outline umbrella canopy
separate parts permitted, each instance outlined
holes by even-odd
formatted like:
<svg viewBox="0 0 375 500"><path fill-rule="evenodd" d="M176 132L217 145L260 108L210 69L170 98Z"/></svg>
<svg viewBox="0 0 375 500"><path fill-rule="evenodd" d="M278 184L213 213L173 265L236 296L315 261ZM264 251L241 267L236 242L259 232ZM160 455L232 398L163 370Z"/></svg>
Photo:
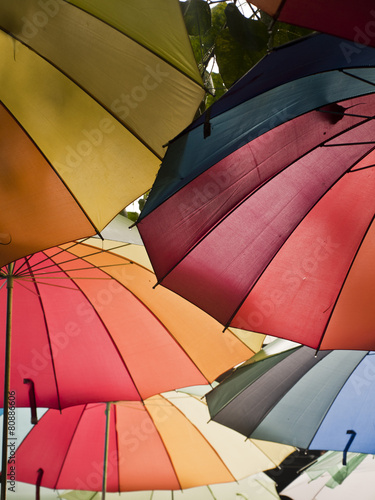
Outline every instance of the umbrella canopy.
<svg viewBox="0 0 375 500"><path fill-rule="evenodd" d="M255 5L270 15L276 20L331 34L347 39L352 40L359 44L375 46L374 28L375 24L375 12L372 0L360 0L356 4L354 9L351 0L330 0L328 3L323 0L316 0L312 2L301 0L247 0L249 4ZM344 51L347 47L345 41L341 43Z"/></svg>
<svg viewBox="0 0 375 500"><path fill-rule="evenodd" d="M105 497L109 500L211 500L229 500L237 497L248 499L253 498L257 500L281 500L276 490L276 483L264 473L257 473L247 478L233 482L216 484L175 491L162 490L144 491L121 493L108 493ZM100 493L79 491L61 492L61 498L68 500L100 500Z"/></svg>
<svg viewBox="0 0 375 500"><path fill-rule="evenodd" d="M355 50L349 59L341 49L342 39L320 34L302 39L271 52L169 146L168 152L137 224L159 282L196 304L226 326L233 326L288 339L320 349L375 349L375 310L372 299L375 295L374 227L375 199L373 195L375 187L373 120L375 113L375 49L367 47Z"/></svg>
<svg viewBox="0 0 375 500"><path fill-rule="evenodd" d="M219 323L184 299L165 289L153 290L154 274L149 270L121 255L95 248L83 243L73 243L34 254L29 258L17 260L13 274L14 278L10 390L16 392L16 406L28 406L30 402L29 391L31 381L35 391L35 405L42 407L60 408L81 403L114 400L140 400L164 390L213 382L220 373L229 369L251 356L252 350L234 333L228 331L223 334ZM6 298L6 287L0 289L0 315L5 318ZM0 345L0 370L4 371L4 346ZM0 279L5 281L7 269L3 267Z"/></svg>
<svg viewBox="0 0 375 500"><path fill-rule="evenodd" d="M206 396L211 416L215 421L234 429L248 437L290 444L303 449L344 451L344 461L346 451L362 453L375 453L375 438L373 426L373 417L375 409L375 389L374 378L375 352L338 350L334 351L320 351L316 356L314 350L305 346L298 346L275 354L267 355L267 348L254 357L255 361L246 363L210 392Z"/></svg>
<svg viewBox="0 0 375 500"><path fill-rule="evenodd" d="M152 397L142 402L118 402L110 406L108 444L107 491L125 491L158 489L176 490L214 483L230 482L278 465L289 454L293 451L292 447L250 440L246 441L237 433L208 420L207 406L201 399L187 394L171 392ZM52 488L79 489L97 491L101 489L103 469L103 456L106 423L105 404L89 404L67 408L61 411L49 410L27 436L17 450L15 456L18 480L35 484L39 469L43 470L40 485Z"/></svg>
<svg viewBox="0 0 375 500"><path fill-rule="evenodd" d="M151 187L164 152L163 145L191 122L204 94L178 0L100 1L15 0L3 3L0 9L0 46L2 56L0 66L0 131L1 185L0 266L37 251L100 231L121 210Z"/></svg>

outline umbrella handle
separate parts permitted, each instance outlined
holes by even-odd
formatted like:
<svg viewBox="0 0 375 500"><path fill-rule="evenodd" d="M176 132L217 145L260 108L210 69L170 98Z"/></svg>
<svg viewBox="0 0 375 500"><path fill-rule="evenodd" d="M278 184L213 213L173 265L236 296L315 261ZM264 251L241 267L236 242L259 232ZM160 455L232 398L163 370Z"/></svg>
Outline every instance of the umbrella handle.
<svg viewBox="0 0 375 500"><path fill-rule="evenodd" d="M25 384L29 384L29 400L31 412L31 423L34 425L38 423L37 411L36 406L35 387L34 382L30 379L24 379L23 382Z"/></svg>
<svg viewBox="0 0 375 500"><path fill-rule="evenodd" d="M40 487L42 479L42 478L44 471L42 468L39 468L37 472L38 474L36 482L36 500L40 500Z"/></svg>
<svg viewBox="0 0 375 500"><path fill-rule="evenodd" d="M343 458L342 463L345 467L346 465L346 461L347 453L356 435L356 432L353 430L347 430L347 434L350 434L350 437L343 451Z"/></svg>

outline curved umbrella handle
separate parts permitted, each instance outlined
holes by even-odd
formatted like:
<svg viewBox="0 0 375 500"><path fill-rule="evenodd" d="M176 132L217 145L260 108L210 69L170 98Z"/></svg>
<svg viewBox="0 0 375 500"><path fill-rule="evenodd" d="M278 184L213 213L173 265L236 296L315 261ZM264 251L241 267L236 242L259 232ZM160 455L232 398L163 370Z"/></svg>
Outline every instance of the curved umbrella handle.
<svg viewBox="0 0 375 500"><path fill-rule="evenodd" d="M35 388L34 383L31 379L24 379L23 382L25 384L29 384L29 398L31 413L31 423L34 425L38 423L38 421L36 405Z"/></svg>
<svg viewBox="0 0 375 500"><path fill-rule="evenodd" d="M345 448L343 451L343 459L342 463L345 467L346 463L346 461L347 453L356 435L356 432L353 430L347 430L347 434L349 434L351 435Z"/></svg>

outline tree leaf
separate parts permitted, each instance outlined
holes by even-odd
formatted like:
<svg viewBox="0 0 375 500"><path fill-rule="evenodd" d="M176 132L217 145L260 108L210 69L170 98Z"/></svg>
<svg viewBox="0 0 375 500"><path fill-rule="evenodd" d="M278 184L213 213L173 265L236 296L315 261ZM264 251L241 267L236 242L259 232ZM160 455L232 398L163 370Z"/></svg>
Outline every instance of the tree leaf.
<svg viewBox="0 0 375 500"><path fill-rule="evenodd" d="M202 35L208 31L211 27L211 10L208 4L205 0L189 0L186 2L180 2L184 18L188 33L193 36L198 36Z"/></svg>
<svg viewBox="0 0 375 500"><path fill-rule="evenodd" d="M225 12L228 28L234 39L235 39L247 49L250 50L260 51L267 46L269 37L267 27L262 21L251 19L247 19L238 9L235 4L232 3L227 5Z"/></svg>
<svg viewBox="0 0 375 500"><path fill-rule="evenodd" d="M235 39L233 37L227 28L219 34L216 40L216 58L223 81L226 87L229 88L253 66L266 54L266 47L259 51L255 50L248 50L239 42Z"/></svg>

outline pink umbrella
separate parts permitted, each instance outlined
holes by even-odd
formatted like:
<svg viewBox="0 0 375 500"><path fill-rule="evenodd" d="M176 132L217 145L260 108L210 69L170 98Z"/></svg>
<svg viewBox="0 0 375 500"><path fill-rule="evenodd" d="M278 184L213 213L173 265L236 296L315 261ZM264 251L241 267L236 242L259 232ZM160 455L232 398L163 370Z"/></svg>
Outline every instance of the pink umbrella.
<svg viewBox="0 0 375 500"><path fill-rule="evenodd" d="M29 391L33 388L36 406L61 409L76 404L117 400L141 400L161 391L193 385L212 383L219 374L251 356L254 352L231 331L222 333L221 325L208 315L174 293L162 288L153 290L154 273L133 261L109 251L103 251L83 243L74 244L57 247L17 261L12 276L14 280L10 390L16 392L16 406L30 406ZM6 291L4 286L0 291L0 313L5 317ZM0 370L4 370L2 351L4 347L0 345ZM1 279L6 280L7 270L3 268Z"/></svg>
<svg viewBox="0 0 375 500"><path fill-rule="evenodd" d="M372 0L360 0L354 4L351 0L330 0L329 2L322 0L314 0L313 2L306 0L247 0L249 4L255 5L270 15L276 20L327 33L356 42L357 44L361 44L375 46L374 25L375 27L375 12ZM342 50L350 56L352 48L342 40ZM358 45L357 50L361 50Z"/></svg>

